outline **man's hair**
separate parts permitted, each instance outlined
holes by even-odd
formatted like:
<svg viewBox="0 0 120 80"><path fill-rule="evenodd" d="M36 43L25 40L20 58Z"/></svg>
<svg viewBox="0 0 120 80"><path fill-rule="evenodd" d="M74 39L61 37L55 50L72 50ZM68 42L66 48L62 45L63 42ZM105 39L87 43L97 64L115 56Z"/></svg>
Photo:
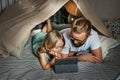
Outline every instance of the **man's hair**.
<svg viewBox="0 0 120 80"><path fill-rule="evenodd" d="M63 40L64 44L65 42L64 41L64 37L63 36L60 32L56 30L51 30L53 31L48 32L44 40L40 46L38 50L40 53L49 53L49 49L50 50L54 47L55 47L56 44L58 40Z"/></svg>
<svg viewBox="0 0 120 80"><path fill-rule="evenodd" d="M83 32L84 32L88 34L91 32L92 25L91 25L90 21L84 18L77 18L73 23L72 27L72 31L79 34Z"/></svg>

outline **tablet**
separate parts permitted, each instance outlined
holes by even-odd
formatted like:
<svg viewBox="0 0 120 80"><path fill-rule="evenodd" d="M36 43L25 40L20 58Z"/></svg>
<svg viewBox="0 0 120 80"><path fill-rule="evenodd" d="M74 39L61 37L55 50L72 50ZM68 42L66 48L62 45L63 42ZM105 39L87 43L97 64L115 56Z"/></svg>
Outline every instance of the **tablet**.
<svg viewBox="0 0 120 80"><path fill-rule="evenodd" d="M64 59L57 59L55 62L54 69L55 73L65 73L78 72L78 59L76 58L66 58Z"/></svg>

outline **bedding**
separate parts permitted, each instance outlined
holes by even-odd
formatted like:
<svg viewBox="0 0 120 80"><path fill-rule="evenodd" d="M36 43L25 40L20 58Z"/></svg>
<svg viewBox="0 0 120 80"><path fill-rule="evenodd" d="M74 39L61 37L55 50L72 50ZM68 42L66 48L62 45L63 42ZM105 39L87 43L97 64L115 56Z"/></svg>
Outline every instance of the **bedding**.
<svg viewBox="0 0 120 80"><path fill-rule="evenodd" d="M120 47L113 48L111 49L107 49L108 52L103 56L104 58L104 62L101 64L97 64L86 62L78 62L78 72L72 73L67 73L57 74L51 69L47 70L43 70L41 66L37 57L35 56L34 55L31 48L31 37L30 35L27 42L25 46L24 44L22 55L20 59L17 59L17 58L13 56L9 56L9 57L5 59L1 57L0 58L0 79L3 80L11 80L9 79L18 80L25 80L23 79L29 80L46 79L44 80L58 79L62 79L66 80L70 79L81 80L87 79L85 80L97 80L95 79L102 80L111 80L115 79L118 74L119 72L120 74L120 56L119 51L120 53ZM106 43L105 46L107 45L107 47L108 47L113 44L114 40L109 39L103 36L101 36L101 40L103 40L103 43ZM55 27L54 25L54 29L59 29L60 30L64 27ZM104 51L106 51L106 48L103 47ZM17 51L16 54L19 54ZM70 24L69 26L66 27L70 27ZM40 31L39 29L38 33ZM110 43L109 44L109 45L106 44ZM20 50L19 48L20 52L22 49Z"/></svg>
<svg viewBox="0 0 120 80"><path fill-rule="evenodd" d="M103 60L109 52L109 49L113 48L119 45L120 43L118 42L119 41L113 38L109 38L105 36L101 35L99 35L101 43L102 53Z"/></svg>
<svg viewBox="0 0 120 80"><path fill-rule="evenodd" d="M25 46L23 50L22 56L21 59L17 59L17 58L13 56L9 56L9 57L5 59L0 56L0 80L59 80L57 79L62 80L115 80L116 76L120 73L120 47L113 48L109 50L109 55L108 53L104 59L104 62L101 64L95 63L97 64L86 62L78 62L78 72L72 73L67 73L57 74L51 69L47 70L43 70L39 62L38 58L36 58L33 54L31 50L31 39L29 39L29 40Z"/></svg>

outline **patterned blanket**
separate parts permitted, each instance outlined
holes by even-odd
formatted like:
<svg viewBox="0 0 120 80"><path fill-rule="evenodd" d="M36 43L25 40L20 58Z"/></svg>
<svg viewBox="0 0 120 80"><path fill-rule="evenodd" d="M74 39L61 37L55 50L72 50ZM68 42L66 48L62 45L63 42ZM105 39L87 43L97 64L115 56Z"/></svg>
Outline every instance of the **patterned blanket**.
<svg viewBox="0 0 120 80"><path fill-rule="evenodd" d="M108 19L104 21L104 22L108 29L113 35L113 37L119 41L120 43L120 18L116 19Z"/></svg>

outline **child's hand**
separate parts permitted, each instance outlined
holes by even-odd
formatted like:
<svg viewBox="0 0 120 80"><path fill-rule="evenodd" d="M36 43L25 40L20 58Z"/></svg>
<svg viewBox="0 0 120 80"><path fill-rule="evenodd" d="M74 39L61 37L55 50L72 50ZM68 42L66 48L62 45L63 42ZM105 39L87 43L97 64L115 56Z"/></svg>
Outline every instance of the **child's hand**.
<svg viewBox="0 0 120 80"><path fill-rule="evenodd" d="M61 53L58 53L54 51L50 51L50 55L51 54L57 58L55 59L61 59Z"/></svg>
<svg viewBox="0 0 120 80"><path fill-rule="evenodd" d="M61 59L61 53L55 53L56 59Z"/></svg>

